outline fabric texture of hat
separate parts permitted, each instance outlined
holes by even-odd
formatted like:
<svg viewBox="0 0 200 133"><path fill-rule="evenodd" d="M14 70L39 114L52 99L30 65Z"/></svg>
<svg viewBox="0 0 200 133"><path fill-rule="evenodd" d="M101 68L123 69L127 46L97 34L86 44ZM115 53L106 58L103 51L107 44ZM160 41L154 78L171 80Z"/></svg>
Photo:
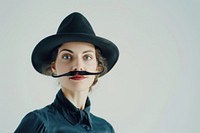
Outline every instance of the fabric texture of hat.
<svg viewBox="0 0 200 133"><path fill-rule="evenodd" d="M31 58L33 67L39 72L39 73L44 74L42 68L45 65L50 61L52 54L53 51L64 43L67 42L85 42L93 44L94 46L100 50L103 57L106 58L107 62L107 72L111 70L117 61L119 56L119 51L116 45L112 42L104 38L95 35L94 31L93 31L92 27L86 18L81 14L77 12L74 12L66 17L61 23L58 29L56 34L47 37L40 41L36 46L33 51L32 56Z"/></svg>

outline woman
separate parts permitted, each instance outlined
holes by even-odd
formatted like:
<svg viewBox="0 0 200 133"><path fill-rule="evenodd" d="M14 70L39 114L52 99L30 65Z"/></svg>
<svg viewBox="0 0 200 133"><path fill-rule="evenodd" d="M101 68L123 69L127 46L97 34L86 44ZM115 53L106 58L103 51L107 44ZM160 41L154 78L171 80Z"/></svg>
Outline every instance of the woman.
<svg viewBox="0 0 200 133"><path fill-rule="evenodd" d="M90 101L87 94L90 92L92 86L96 84L98 78L104 75L110 71L118 60L119 52L115 44L108 40L107 39L96 36L89 22L82 14L75 12L65 18L60 25L56 34L45 38L37 44L32 54L32 63L34 68L40 73L45 75L52 76L59 79L61 87L53 103L39 110L32 111L25 116L16 130L15 133L60 133L82 133L86 132L97 133L114 133L113 127L105 120L90 113Z"/></svg>

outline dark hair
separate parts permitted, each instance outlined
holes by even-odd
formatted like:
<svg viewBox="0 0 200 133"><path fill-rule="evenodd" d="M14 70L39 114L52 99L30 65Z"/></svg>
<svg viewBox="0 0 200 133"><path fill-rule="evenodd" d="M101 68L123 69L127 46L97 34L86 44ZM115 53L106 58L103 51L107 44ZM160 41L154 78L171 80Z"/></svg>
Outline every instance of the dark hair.
<svg viewBox="0 0 200 133"><path fill-rule="evenodd" d="M50 59L49 57L48 62L44 63L44 65L42 67L42 72L43 74L51 76L53 73L51 69L51 65L53 61L54 63L56 59L58 54L58 48L55 48L55 50L51 52Z"/></svg>
<svg viewBox="0 0 200 133"><path fill-rule="evenodd" d="M93 83L90 87L89 91L93 90L92 89L92 85L93 86L98 82L98 78L102 75L104 75L107 71L107 63L106 58L103 57L100 50L97 48L95 48L96 52L96 57L98 65L98 68L100 68L100 70L98 70L103 72L101 74L96 76Z"/></svg>
<svg viewBox="0 0 200 133"><path fill-rule="evenodd" d="M107 72L107 63L106 58L103 57L100 50L99 49L95 47L96 55L97 62L98 64L98 68L101 70L98 70L103 72L101 74L96 76L93 83L90 88L90 92L92 88L92 86L93 86L98 82L98 78L103 75ZM57 48L52 52L50 53L52 53L48 62L44 63L45 64L42 68L42 73L46 75L52 75L53 73L51 69L51 65L53 61L54 63L56 59L58 54L58 48Z"/></svg>

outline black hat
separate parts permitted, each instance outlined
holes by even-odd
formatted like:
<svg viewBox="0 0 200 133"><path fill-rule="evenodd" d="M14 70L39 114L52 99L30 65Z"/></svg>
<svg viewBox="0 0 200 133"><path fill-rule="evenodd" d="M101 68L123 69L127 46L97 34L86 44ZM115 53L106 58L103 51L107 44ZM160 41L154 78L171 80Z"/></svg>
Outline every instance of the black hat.
<svg viewBox="0 0 200 133"><path fill-rule="evenodd" d="M96 36L89 22L88 21L82 14L76 12L69 15L63 20L58 29L56 34L47 37L40 41L36 46L33 51L32 56L32 64L33 66L39 73L47 75L48 74L43 73L43 66L47 65L47 63L51 63L48 61L50 61L52 54L53 51L64 43L67 42L85 42L93 44L94 46L100 50L103 57L106 58L107 62L107 72L110 71L117 61L119 56L119 51L116 45L112 42L104 38Z"/></svg>

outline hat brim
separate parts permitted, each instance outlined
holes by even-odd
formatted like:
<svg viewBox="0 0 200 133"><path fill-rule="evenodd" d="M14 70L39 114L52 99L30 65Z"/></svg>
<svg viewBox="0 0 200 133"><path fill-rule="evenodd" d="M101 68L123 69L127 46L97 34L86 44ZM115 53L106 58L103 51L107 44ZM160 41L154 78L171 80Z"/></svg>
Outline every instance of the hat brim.
<svg viewBox="0 0 200 133"><path fill-rule="evenodd" d="M44 74L42 70L42 66L43 67L45 63L49 62L51 54L53 51L64 43L67 42L85 42L93 44L96 47L100 50L103 57L106 58L107 62L107 72L109 72L115 64L117 62L119 55L119 51L115 44L112 42L104 38L96 36L85 34L74 34L68 33L70 34L56 34L45 38L38 43L34 49L31 58L33 66L39 73Z"/></svg>

